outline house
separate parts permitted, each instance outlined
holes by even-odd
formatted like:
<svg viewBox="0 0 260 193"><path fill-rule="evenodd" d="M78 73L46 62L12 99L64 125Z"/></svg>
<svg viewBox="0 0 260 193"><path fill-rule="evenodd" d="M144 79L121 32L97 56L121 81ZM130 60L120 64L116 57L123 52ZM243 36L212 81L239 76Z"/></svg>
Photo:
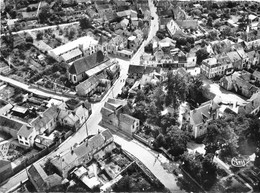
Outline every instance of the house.
<svg viewBox="0 0 260 193"><path fill-rule="evenodd" d="M196 138L203 136L207 131L207 123L212 120L218 118L218 110L219 106L215 103L212 101L208 101L208 102L201 104L201 106L191 111L190 112L190 123L192 127L192 135L195 139Z"/></svg>
<svg viewBox="0 0 260 193"><path fill-rule="evenodd" d="M95 75L91 77L77 85L76 88L77 95L82 96L86 96L90 94L95 90L96 90L96 89L99 84L99 80Z"/></svg>
<svg viewBox="0 0 260 193"><path fill-rule="evenodd" d="M37 19L37 11L33 11L31 12L21 12L22 16L23 19L28 21L29 20L33 20Z"/></svg>
<svg viewBox="0 0 260 193"><path fill-rule="evenodd" d="M128 74L128 78L134 79L138 79L141 78L145 68L145 66L133 65L129 65Z"/></svg>
<svg viewBox="0 0 260 193"><path fill-rule="evenodd" d="M130 36L128 39L128 43L129 49L134 50L136 50L138 47L140 43L139 39L135 36Z"/></svg>
<svg viewBox="0 0 260 193"><path fill-rule="evenodd" d="M58 175L55 173L51 175L48 176L47 174L39 163L34 163L34 164L30 166L31 167L27 170L27 174L30 181L38 192L42 192L46 191L52 187L59 185L62 183L62 178Z"/></svg>
<svg viewBox="0 0 260 193"><path fill-rule="evenodd" d="M98 160L103 158L107 152L111 152L115 147L114 140L112 135L109 130L105 130L95 135L87 138L75 147L60 155L51 160L52 165L54 166L62 177L66 177L68 176L70 171L77 166L81 165L85 166L94 158Z"/></svg>
<svg viewBox="0 0 260 193"><path fill-rule="evenodd" d="M248 58L248 54L243 50L245 49L238 49L236 50L240 57L241 57L242 61L242 69L247 68L249 69L251 67L248 61L249 59Z"/></svg>
<svg viewBox="0 0 260 193"><path fill-rule="evenodd" d="M6 116L0 115L0 131L2 131L9 134L15 139L19 138L17 136L17 132L24 127L28 127L27 126L25 123L19 122L16 120L11 119Z"/></svg>
<svg viewBox="0 0 260 193"><path fill-rule="evenodd" d="M59 62L64 61L64 58L68 60L70 62L74 61L79 58L80 55L86 56L94 53L97 52L98 45L98 41L93 38L94 37L88 36L84 36L72 41L67 43L51 50L49 51L48 52L50 56L51 56ZM70 53L66 55L63 55L67 53ZM72 51L75 50L77 51Z"/></svg>
<svg viewBox="0 0 260 193"><path fill-rule="evenodd" d="M260 72L256 70L255 70L252 75L253 79L257 82L260 83Z"/></svg>
<svg viewBox="0 0 260 193"><path fill-rule="evenodd" d="M61 60L67 63L70 63L82 57L83 55L82 51L78 48L77 48L75 49L74 49L65 53L66 54L63 54L60 56Z"/></svg>
<svg viewBox="0 0 260 193"><path fill-rule="evenodd" d="M23 127L17 132L18 142L23 145L28 147L32 147L34 145L34 141L36 136L37 135L36 130L34 127L26 126L27 127Z"/></svg>
<svg viewBox="0 0 260 193"><path fill-rule="evenodd" d="M9 103L6 104L2 107L0 109L0 115L7 115L7 114L13 107L13 105Z"/></svg>
<svg viewBox="0 0 260 193"><path fill-rule="evenodd" d="M108 99L107 103L106 101L104 107L102 107L101 111L102 117L101 124L103 124L113 130L115 128L119 129L121 131L125 134L131 137L136 131L139 127L140 123L139 124L139 119L137 119L127 114L125 114L122 108L126 105L126 101L115 99Z"/></svg>
<svg viewBox="0 0 260 193"><path fill-rule="evenodd" d="M59 110L57 106L55 105L53 105L50 107L42 113L35 119L32 121L31 121L30 125L34 128L35 128L37 133L39 134L43 134L44 133L49 134L54 130L57 125L57 119Z"/></svg>
<svg viewBox="0 0 260 193"><path fill-rule="evenodd" d="M181 28L184 29L190 29L197 30L199 26L199 24L198 20L176 20L177 25Z"/></svg>
<svg viewBox="0 0 260 193"><path fill-rule="evenodd" d="M228 76L225 76L220 79L219 84L220 86L227 90L232 90L234 88L233 85L232 75Z"/></svg>
<svg viewBox="0 0 260 193"><path fill-rule="evenodd" d="M122 28L125 30L127 27L129 23L129 19L125 18L120 22Z"/></svg>
<svg viewBox="0 0 260 193"><path fill-rule="evenodd" d="M259 113L260 109L260 92L256 92L258 93L254 93L251 97L251 98L247 100L248 103L247 104L243 106L239 106L238 113L248 114L252 114L256 116Z"/></svg>
<svg viewBox="0 0 260 193"><path fill-rule="evenodd" d="M76 130L77 130L83 125L90 115L91 113L91 106L86 102L83 103L79 101L74 99L71 99L59 105L59 113L57 118L60 125L63 126L68 126L73 129Z"/></svg>
<svg viewBox="0 0 260 193"><path fill-rule="evenodd" d="M259 53L257 51L253 50L249 52L247 52L248 58L249 67L250 66L256 66L258 64L259 60Z"/></svg>
<svg viewBox="0 0 260 193"><path fill-rule="evenodd" d="M84 79L87 78L88 75L85 73L88 71L102 64L103 64L106 66L109 62L109 58L104 55L102 51L96 51L98 52L91 54L93 55L86 56L73 62L71 66L69 67L68 72L68 78L71 82L75 84Z"/></svg>
<svg viewBox="0 0 260 193"><path fill-rule="evenodd" d="M172 18L168 17L167 18L163 17L160 17L159 20L159 29L162 30L166 30L167 23L171 21Z"/></svg>
<svg viewBox="0 0 260 193"><path fill-rule="evenodd" d="M220 66L221 65L217 63L217 59L215 58L208 58L203 60L200 69L201 67L201 73L205 75L209 78L212 78L216 76L217 74L218 76L218 70Z"/></svg>
<svg viewBox="0 0 260 193"><path fill-rule="evenodd" d="M131 59L133 55L133 51L128 49L121 49L123 50L119 50L115 53L119 56L122 57L129 59Z"/></svg>
<svg viewBox="0 0 260 193"><path fill-rule="evenodd" d="M89 6L88 6L86 10L87 13L90 18L97 18L99 15L94 9Z"/></svg>
<svg viewBox="0 0 260 193"><path fill-rule="evenodd" d="M233 68L238 70L242 70L243 68L242 62L242 58L240 56L236 51L231 51L233 52L228 52L227 55L230 59L233 65Z"/></svg>
<svg viewBox="0 0 260 193"><path fill-rule="evenodd" d="M258 88L247 81L241 77L237 77L234 81L234 85L235 91L239 93L248 98L249 98L255 93L259 90Z"/></svg>
<svg viewBox="0 0 260 193"><path fill-rule="evenodd" d="M146 85L148 83L156 85L161 79L162 81L162 77L161 72L162 74L161 68L155 67L149 67L151 66L147 67L146 68L143 75L142 76L141 80L140 81L140 85Z"/></svg>
<svg viewBox="0 0 260 193"><path fill-rule="evenodd" d="M5 159L8 154L9 148L11 144L12 140L13 139L9 139L7 140L1 141L0 144L0 160L1 160Z"/></svg>
<svg viewBox="0 0 260 193"><path fill-rule="evenodd" d="M99 1L95 1L95 7L98 12L100 18L103 18L105 14L106 13L111 12L113 11L110 5L109 4L101 3L103 4L96 3Z"/></svg>
<svg viewBox="0 0 260 193"><path fill-rule="evenodd" d="M13 172L11 162L7 160L0 160L0 175L2 179L8 179L6 178L11 176L9 175Z"/></svg>
<svg viewBox="0 0 260 193"><path fill-rule="evenodd" d="M175 33L179 30L180 30L180 28L176 22L172 19L166 24L166 28L168 32L170 35L171 36L173 37Z"/></svg>
<svg viewBox="0 0 260 193"><path fill-rule="evenodd" d="M187 57L187 61L185 65L183 66L186 68L192 68L196 66L197 62L197 57L195 53L188 53L186 57Z"/></svg>
<svg viewBox="0 0 260 193"><path fill-rule="evenodd" d="M111 54L116 54L117 51L122 49L126 47L127 43L127 39L119 35L118 35L114 37L109 41L108 46L108 53Z"/></svg>

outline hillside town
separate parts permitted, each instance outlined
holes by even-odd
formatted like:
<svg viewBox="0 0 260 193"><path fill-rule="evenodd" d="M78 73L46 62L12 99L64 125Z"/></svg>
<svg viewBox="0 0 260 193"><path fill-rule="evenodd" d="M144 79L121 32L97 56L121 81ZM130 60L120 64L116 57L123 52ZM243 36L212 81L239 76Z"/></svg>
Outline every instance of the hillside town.
<svg viewBox="0 0 260 193"><path fill-rule="evenodd" d="M0 0L1 22L0 91L0 192L224 192L260 192L260 3L256 1L227 1L115 0L59 0L55 1L43 0Z"/></svg>

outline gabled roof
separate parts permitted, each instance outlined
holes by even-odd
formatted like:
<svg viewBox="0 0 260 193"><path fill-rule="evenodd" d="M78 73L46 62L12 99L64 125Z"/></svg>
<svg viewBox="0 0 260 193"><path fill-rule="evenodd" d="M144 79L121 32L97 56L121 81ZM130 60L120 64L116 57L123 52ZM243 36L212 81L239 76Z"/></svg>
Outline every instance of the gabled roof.
<svg viewBox="0 0 260 193"><path fill-rule="evenodd" d="M93 85L97 85L99 82L99 80L95 75L91 77L77 85L76 88L77 92L79 90L86 90L92 86Z"/></svg>
<svg viewBox="0 0 260 193"><path fill-rule="evenodd" d="M17 133L17 135L22 136L27 138L33 133L34 129L32 127L26 126L24 127L22 127Z"/></svg>
<svg viewBox="0 0 260 193"><path fill-rule="evenodd" d="M113 137L109 130L105 130L98 134L91 137L92 138L87 139L79 144L73 151L74 152L68 151L64 154L63 155L52 160L51 161L59 170L64 171L65 168L73 165L79 163L75 160L78 160L82 158L87 155L91 156L96 153L96 152L98 148L101 148L106 144L104 143L110 139L113 139Z"/></svg>
<svg viewBox="0 0 260 193"><path fill-rule="evenodd" d="M7 165L11 166L10 167L10 169L12 169L11 162L7 160L0 160L0 168L3 168Z"/></svg>
<svg viewBox="0 0 260 193"><path fill-rule="evenodd" d="M256 78L260 79L260 72L256 70L255 70L252 75L255 77L258 77Z"/></svg>
<svg viewBox="0 0 260 193"><path fill-rule="evenodd" d="M240 57L243 58L243 59L248 57L247 53L245 53L244 49L238 49L236 50Z"/></svg>
<svg viewBox="0 0 260 193"><path fill-rule="evenodd" d="M235 51L231 51L233 52L228 52L227 54L230 59L232 62L237 62L235 61L241 60L241 58L237 52Z"/></svg>
<svg viewBox="0 0 260 193"><path fill-rule="evenodd" d="M0 127L7 127L11 129L13 129L17 131L18 131L24 126L26 125L24 124L23 124L14 120L10 119L5 116L2 116L1 114L0 119Z"/></svg>
<svg viewBox="0 0 260 193"><path fill-rule="evenodd" d="M130 65L128 70L128 74L137 73L143 73L145 68L145 66L134 65Z"/></svg>
<svg viewBox="0 0 260 193"><path fill-rule="evenodd" d="M88 70L89 70L102 63L108 60L108 58L104 55L102 51L101 52L100 50L95 53L89 56L84 57L78 60L77 60L70 66L69 71L70 74L74 74L78 75L83 73Z"/></svg>
<svg viewBox="0 0 260 193"><path fill-rule="evenodd" d="M166 17L160 17L160 18L159 22L160 20L160 25L167 25L167 23L173 18L169 17L165 18Z"/></svg>
<svg viewBox="0 0 260 193"><path fill-rule="evenodd" d="M251 97L251 98L247 100L249 102L244 106L240 106L239 108L239 112L245 112L243 113L249 114L257 108L259 108L260 106L260 92L256 92L258 93L254 93Z"/></svg>
<svg viewBox="0 0 260 193"><path fill-rule="evenodd" d="M64 61L67 61L78 56L82 55L82 53L80 49L76 48L77 49L74 49L62 55L61 56Z"/></svg>
<svg viewBox="0 0 260 193"><path fill-rule="evenodd" d="M48 176L41 166L40 165L36 163L37 164L33 164L28 170L28 172L30 176L30 181L31 179L34 183L33 184L37 186L36 189L38 190L42 190L42 192L45 188L44 186L46 185L45 180L46 180Z"/></svg>
<svg viewBox="0 0 260 193"><path fill-rule="evenodd" d="M207 120L211 118L210 111L211 109L214 110L218 108L218 105L213 102L209 101L209 102L203 104L199 107L195 109L190 112L190 117L191 123L195 124L193 125L198 125L203 123L205 118L206 120L207 118Z"/></svg>
<svg viewBox="0 0 260 193"><path fill-rule="evenodd" d="M34 120L31 123L32 126L37 130L39 130L52 120L56 119L56 118L58 115L58 110L57 106L54 105L49 108L44 112L43 113L43 114L39 116Z"/></svg>

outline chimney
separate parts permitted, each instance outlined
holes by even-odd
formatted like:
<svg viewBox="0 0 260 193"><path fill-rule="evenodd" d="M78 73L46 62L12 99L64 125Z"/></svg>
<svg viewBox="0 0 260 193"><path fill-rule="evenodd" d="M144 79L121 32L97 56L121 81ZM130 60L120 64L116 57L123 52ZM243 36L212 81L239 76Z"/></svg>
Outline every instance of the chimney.
<svg viewBox="0 0 260 193"><path fill-rule="evenodd" d="M84 57L85 53L83 49L83 44L79 44L79 48L81 51Z"/></svg>

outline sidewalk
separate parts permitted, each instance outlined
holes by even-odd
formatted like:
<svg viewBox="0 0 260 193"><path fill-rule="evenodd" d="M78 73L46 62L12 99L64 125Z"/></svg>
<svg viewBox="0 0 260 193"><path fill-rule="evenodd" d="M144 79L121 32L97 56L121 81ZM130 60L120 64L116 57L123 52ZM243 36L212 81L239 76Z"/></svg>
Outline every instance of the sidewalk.
<svg viewBox="0 0 260 193"><path fill-rule="evenodd" d="M18 87L29 92L39 95L47 97L50 97L55 99L65 101L63 100L68 100L69 98L56 95L44 92L37 89L31 88L29 87L31 86L26 84L13 79L0 75L0 80L4 82L8 83L13 86Z"/></svg>
<svg viewBox="0 0 260 193"><path fill-rule="evenodd" d="M169 173L165 170L161 164L161 162L157 160L156 156L154 156L150 151L152 150L147 150L147 149L140 146L136 143L131 142L119 137L115 135L114 134L114 139L116 143L120 144L123 149L124 149L135 156L160 180L162 184L172 192L183 192L177 185L177 179L174 175L174 174ZM160 160L164 160L161 157Z"/></svg>

